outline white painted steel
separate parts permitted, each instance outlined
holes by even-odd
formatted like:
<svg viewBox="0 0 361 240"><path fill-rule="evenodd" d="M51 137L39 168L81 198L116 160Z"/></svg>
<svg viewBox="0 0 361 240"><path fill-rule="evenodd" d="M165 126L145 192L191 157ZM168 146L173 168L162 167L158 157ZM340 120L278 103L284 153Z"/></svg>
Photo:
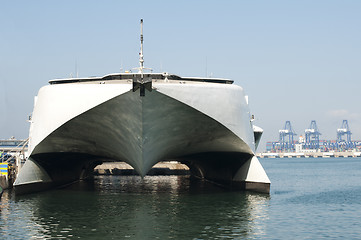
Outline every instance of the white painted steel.
<svg viewBox="0 0 361 240"><path fill-rule="evenodd" d="M201 84L186 84L188 83L174 86L173 84L154 84L158 91L182 102L216 120L229 129L245 142L246 142L253 152L255 152L255 145L252 125L250 119L251 119L250 112L245 96L244 92L242 87L236 85L211 83Z"/></svg>
<svg viewBox="0 0 361 240"><path fill-rule="evenodd" d="M21 174L16 179L14 183L14 185L24 184L39 183L48 183L53 181L51 179L45 170L38 164L35 162L30 158L28 158L21 170Z"/></svg>
<svg viewBox="0 0 361 240"><path fill-rule="evenodd" d="M235 181L244 182L265 183L270 183L270 181L267 175L259 161L257 157L253 155L252 159L248 160L238 171L235 176L233 180Z"/></svg>
<svg viewBox="0 0 361 240"><path fill-rule="evenodd" d="M88 110L110 99L131 90L131 84L69 84L57 84L42 87L39 91L35 101L30 128L29 141L29 153L31 153L36 146L51 133L65 123Z"/></svg>
<svg viewBox="0 0 361 240"><path fill-rule="evenodd" d="M148 170L159 161L169 157L176 157L182 154L193 154L201 152L224 151L235 151L253 154L255 149L253 131L251 123L249 110L241 87L226 84L206 83L187 84L171 83L155 83L153 92L147 92L145 97L140 97L138 92L132 93L130 84L64 84L52 85L42 88L39 92L33 115L30 137L30 154L61 152L74 152L92 154L125 161L134 167L141 175L145 175ZM186 142L182 133L178 132L179 136L168 135L172 130L166 128L173 124L185 129L201 129L200 123L194 122L192 113L185 111L190 116L183 116L181 123L177 118L179 109L174 106L172 101L182 103L190 108L198 111L218 123L235 134L243 142L235 147L236 143L230 142L211 144L209 140L212 135L213 128L208 129L204 132L194 131L198 136L186 135L191 139L201 138L195 147ZM42 141L46 141L47 137L65 124L72 121L82 114L86 114L81 123L76 123L76 127L72 127L71 136L59 137L39 146ZM90 136L86 134L93 127L98 128L103 132L111 131L105 135L97 134ZM167 106L167 116L176 116L165 120L157 113ZM108 109L97 114L89 111L103 105ZM115 132L120 136L126 134L125 138L108 138L113 135L111 132ZM117 98L121 98L116 105L110 105L109 100ZM150 139L158 139L153 144L146 143ZM162 98L163 102L159 99L162 94L171 98ZM113 119L109 119L107 112L113 114ZM152 133L150 129L159 129ZM222 138L230 141L229 137ZM116 123L111 122L116 119ZM87 140L93 138L91 142Z"/></svg>

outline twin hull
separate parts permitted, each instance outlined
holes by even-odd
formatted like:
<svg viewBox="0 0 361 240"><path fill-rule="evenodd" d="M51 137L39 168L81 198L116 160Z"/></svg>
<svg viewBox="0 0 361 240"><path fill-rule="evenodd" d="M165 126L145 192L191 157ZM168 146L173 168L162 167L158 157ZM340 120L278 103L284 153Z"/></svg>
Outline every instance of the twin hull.
<svg viewBox="0 0 361 240"><path fill-rule="evenodd" d="M98 164L105 161L124 161L131 165L143 177L157 162L167 160L177 160L188 165L192 174L218 182L236 185L241 188L258 190L268 192L270 182L262 167L254 156L256 143L248 105L242 88L237 85L199 82L191 83L186 82L170 83L153 82L151 91L146 91L144 96L140 96L139 91L133 92L131 83L121 83L101 82L106 84L80 83L54 84L41 88L36 98L30 130L29 157L22 169L14 185L20 191L34 191L72 182L88 174Z"/></svg>

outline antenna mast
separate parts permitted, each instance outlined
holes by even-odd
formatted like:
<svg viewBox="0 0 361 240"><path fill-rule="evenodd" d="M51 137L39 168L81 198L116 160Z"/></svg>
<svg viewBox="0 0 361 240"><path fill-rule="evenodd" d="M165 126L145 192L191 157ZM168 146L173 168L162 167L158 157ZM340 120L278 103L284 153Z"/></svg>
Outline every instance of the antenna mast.
<svg viewBox="0 0 361 240"><path fill-rule="evenodd" d="M143 20L142 18L140 22L141 26L141 33L140 38L141 46L139 56L139 67L137 68L132 68L134 69L138 69L138 73L140 73L143 77L143 73L145 69L148 70L150 70L152 73L152 69L150 68L146 68L144 67L144 63L143 46Z"/></svg>
<svg viewBox="0 0 361 240"><path fill-rule="evenodd" d="M140 68L139 67L139 72L142 73L144 68L144 62L143 47L143 20L142 18L140 22L141 26L141 33L140 37L141 45L139 60Z"/></svg>
<svg viewBox="0 0 361 240"><path fill-rule="evenodd" d="M144 68L143 42L143 20L142 18L140 22L141 26L141 33L140 37L141 45L139 56L139 63L138 74L134 74L133 77L133 92L134 92L138 89L140 89L140 96L143 97L145 96L145 89L146 89L151 92L152 90L152 77L149 75L143 73L143 69L153 70L149 68Z"/></svg>

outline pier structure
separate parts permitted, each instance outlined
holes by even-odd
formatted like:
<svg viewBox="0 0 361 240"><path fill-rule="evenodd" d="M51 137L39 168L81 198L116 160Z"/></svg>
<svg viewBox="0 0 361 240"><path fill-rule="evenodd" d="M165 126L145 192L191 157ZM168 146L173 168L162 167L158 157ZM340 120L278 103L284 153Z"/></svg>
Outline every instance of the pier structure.
<svg viewBox="0 0 361 240"><path fill-rule="evenodd" d="M361 157L361 152L351 151L347 151L349 152L280 152L274 153L270 152L262 153L258 153L257 156L259 158L328 158L332 157L339 158L350 158Z"/></svg>
<svg viewBox="0 0 361 240"><path fill-rule="evenodd" d="M153 166L151 170L147 174L148 176L157 175L190 175L190 169L186 165L176 161L168 161L166 162L159 162ZM120 175L124 176L129 175L138 175L135 169L130 165L124 162L107 162L109 163L104 163L95 167L94 172L95 175Z"/></svg>
<svg viewBox="0 0 361 240"><path fill-rule="evenodd" d="M27 151L28 143L27 139L23 140L19 140L12 137L12 138L4 140L0 140L0 152L7 153L15 153L19 151L19 149L22 149L22 151Z"/></svg>
<svg viewBox="0 0 361 240"><path fill-rule="evenodd" d="M13 137L6 140L0 140L0 188L5 189L11 188L21 167L24 163L26 158L25 155L28 145L28 139L22 140L18 140Z"/></svg>

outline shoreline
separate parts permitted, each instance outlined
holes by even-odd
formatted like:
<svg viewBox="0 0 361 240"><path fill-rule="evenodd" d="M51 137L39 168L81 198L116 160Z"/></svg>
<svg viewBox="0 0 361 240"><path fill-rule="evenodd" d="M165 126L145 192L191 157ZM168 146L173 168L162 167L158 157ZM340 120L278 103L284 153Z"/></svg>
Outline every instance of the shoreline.
<svg viewBox="0 0 361 240"><path fill-rule="evenodd" d="M124 162L106 162L94 168L94 175L119 175L126 176L135 175L139 175L130 165ZM160 162L154 165L152 169L147 173L147 176L163 175L167 176L168 175L189 175L190 173L189 168L185 165L175 161L171 161L167 162Z"/></svg>
<svg viewBox="0 0 361 240"><path fill-rule="evenodd" d="M258 153L255 155L259 158L328 158L332 157L337 158L352 158L361 157L361 152L285 152L281 153Z"/></svg>

